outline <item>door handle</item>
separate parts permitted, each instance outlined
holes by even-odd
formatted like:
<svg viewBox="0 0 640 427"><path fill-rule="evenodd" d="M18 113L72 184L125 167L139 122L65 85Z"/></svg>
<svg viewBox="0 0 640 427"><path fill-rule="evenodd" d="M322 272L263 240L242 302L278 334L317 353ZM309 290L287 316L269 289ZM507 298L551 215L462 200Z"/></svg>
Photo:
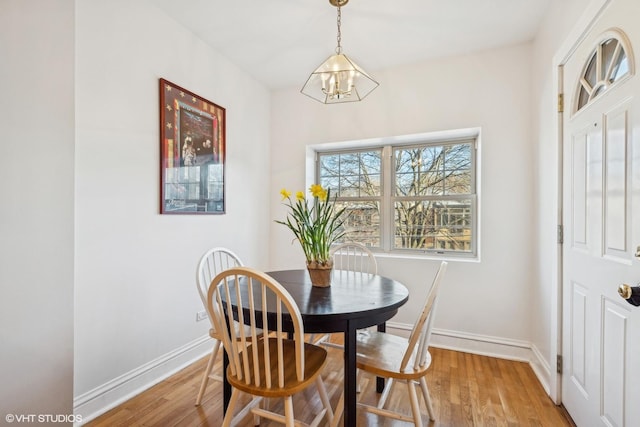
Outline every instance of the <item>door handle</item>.
<svg viewBox="0 0 640 427"><path fill-rule="evenodd" d="M633 287L626 284L619 285L618 291L619 295L629 303L635 306L640 306L640 286Z"/></svg>

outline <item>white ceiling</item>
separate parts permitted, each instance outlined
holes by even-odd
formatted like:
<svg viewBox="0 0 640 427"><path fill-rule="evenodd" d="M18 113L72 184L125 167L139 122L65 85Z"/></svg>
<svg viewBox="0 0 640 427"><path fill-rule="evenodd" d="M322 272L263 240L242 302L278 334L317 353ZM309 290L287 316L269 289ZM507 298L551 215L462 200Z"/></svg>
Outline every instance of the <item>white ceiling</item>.
<svg viewBox="0 0 640 427"><path fill-rule="evenodd" d="M520 43L533 39L550 0L351 0L342 10L342 46L345 53L375 78L377 70L439 57L454 55ZM152 0L156 5L251 75L273 89L291 86L302 86L311 72L335 51L337 30L336 21L337 9L325 0Z"/></svg>

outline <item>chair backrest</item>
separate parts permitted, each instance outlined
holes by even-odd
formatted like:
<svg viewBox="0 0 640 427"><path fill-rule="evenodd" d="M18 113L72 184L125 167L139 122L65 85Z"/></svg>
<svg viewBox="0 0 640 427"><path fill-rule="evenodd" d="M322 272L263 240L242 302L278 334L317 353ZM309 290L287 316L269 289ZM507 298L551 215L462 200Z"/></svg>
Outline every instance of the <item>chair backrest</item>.
<svg viewBox="0 0 640 427"><path fill-rule="evenodd" d="M203 254L198 263L196 273L196 282L199 294L204 307L207 308L207 298L209 287L213 278L222 271L235 267L244 265L238 256L230 250L222 247L214 247ZM208 311L210 320L214 329L211 313Z"/></svg>
<svg viewBox="0 0 640 427"><path fill-rule="evenodd" d="M428 352L428 348L429 344L437 300L438 289L447 268L447 261L442 261L433 281L432 285L429 291L422 311L415 323L409 338L409 344L400 366L401 371L405 370L413 354L414 357L414 364L413 368L418 368L425 365Z"/></svg>
<svg viewBox="0 0 640 427"><path fill-rule="evenodd" d="M283 354L283 345L295 345L295 373L298 381L304 380L304 329L300 312L295 302L287 290L274 279L259 271L246 267L236 267L222 272L214 278L209 289L207 301L209 310L213 315L216 329L221 332L223 344L229 358L229 365L233 375L248 385L271 388L284 387L285 372L291 372L293 360L285 360ZM259 328L267 329L268 320L274 321L276 336L271 338L267 334L261 337ZM293 341L284 338L283 325L284 321L293 323ZM247 326L246 328L226 327L234 322L234 305L245 309L236 309L238 322ZM278 360L272 363L269 356L275 354ZM262 377L266 384L261 384Z"/></svg>
<svg viewBox="0 0 640 427"><path fill-rule="evenodd" d="M339 245L332 251L334 263L334 268L338 270L345 270L373 274L377 274L377 263L374 254L365 246L359 243L354 242L350 242Z"/></svg>

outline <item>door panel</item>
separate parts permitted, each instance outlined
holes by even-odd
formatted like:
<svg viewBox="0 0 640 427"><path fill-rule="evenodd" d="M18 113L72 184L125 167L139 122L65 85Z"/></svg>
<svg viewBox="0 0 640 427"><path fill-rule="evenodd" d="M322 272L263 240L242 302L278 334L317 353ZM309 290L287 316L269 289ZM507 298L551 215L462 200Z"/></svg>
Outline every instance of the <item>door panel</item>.
<svg viewBox="0 0 640 427"><path fill-rule="evenodd" d="M590 144L588 142L589 136L587 132L579 132L572 141L573 145L572 150L573 156L572 170L573 174L572 193L573 202L572 206L573 216L573 222L572 243L574 248L579 249L587 250L587 234L586 230L587 220L587 184L586 180L587 176L586 172L587 166L587 148Z"/></svg>
<svg viewBox="0 0 640 427"><path fill-rule="evenodd" d="M586 353L587 349L586 334L586 316L587 310L586 306L587 298L587 289L574 281L573 288L571 306L572 315L571 316L571 329L570 333L571 339L571 348L570 357L571 369L570 371L571 379L576 387L582 394L586 398L588 398L586 387Z"/></svg>
<svg viewBox="0 0 640 427"><path fill-rule="evenodd" d="M605 254L629 264L629 249L627 244L629 233L629 228L626 205L627 201L627 145L628 137L627 114L629 106L626 102L623 107L606 114L604 118L606 136L605 140L605 183L603 196L605 201L605 227L604 232Z"/></svg>
<svg viewBox="0 0 640 427"><path fill-rule="evenodd" d="M624 426L624 416L625 380L627 376L625 358L625 352L620 350L625 348L625 339L627 331L627 322L630 314L629 310L621 306L618 301L612 301L605 298L603 302L603 330L602 361L601 368L603 385L602 406L603 419L613 426Z"/></svg>

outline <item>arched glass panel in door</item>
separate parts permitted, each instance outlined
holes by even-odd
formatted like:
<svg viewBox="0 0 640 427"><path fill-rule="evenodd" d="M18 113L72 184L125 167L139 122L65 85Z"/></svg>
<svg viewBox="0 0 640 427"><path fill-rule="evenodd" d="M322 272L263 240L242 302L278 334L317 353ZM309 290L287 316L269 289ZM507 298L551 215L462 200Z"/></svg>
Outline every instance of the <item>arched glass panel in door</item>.
<svg viewBox="0 0 640 427"><path fill-rule="evenodd" d="M575 112L579 111L618 82L625 77L634 73L633 60L629 44L626 41L626 37L620 32L616 30L610 30L604 34L584 65L583 70L578 83Z"/></svg>

